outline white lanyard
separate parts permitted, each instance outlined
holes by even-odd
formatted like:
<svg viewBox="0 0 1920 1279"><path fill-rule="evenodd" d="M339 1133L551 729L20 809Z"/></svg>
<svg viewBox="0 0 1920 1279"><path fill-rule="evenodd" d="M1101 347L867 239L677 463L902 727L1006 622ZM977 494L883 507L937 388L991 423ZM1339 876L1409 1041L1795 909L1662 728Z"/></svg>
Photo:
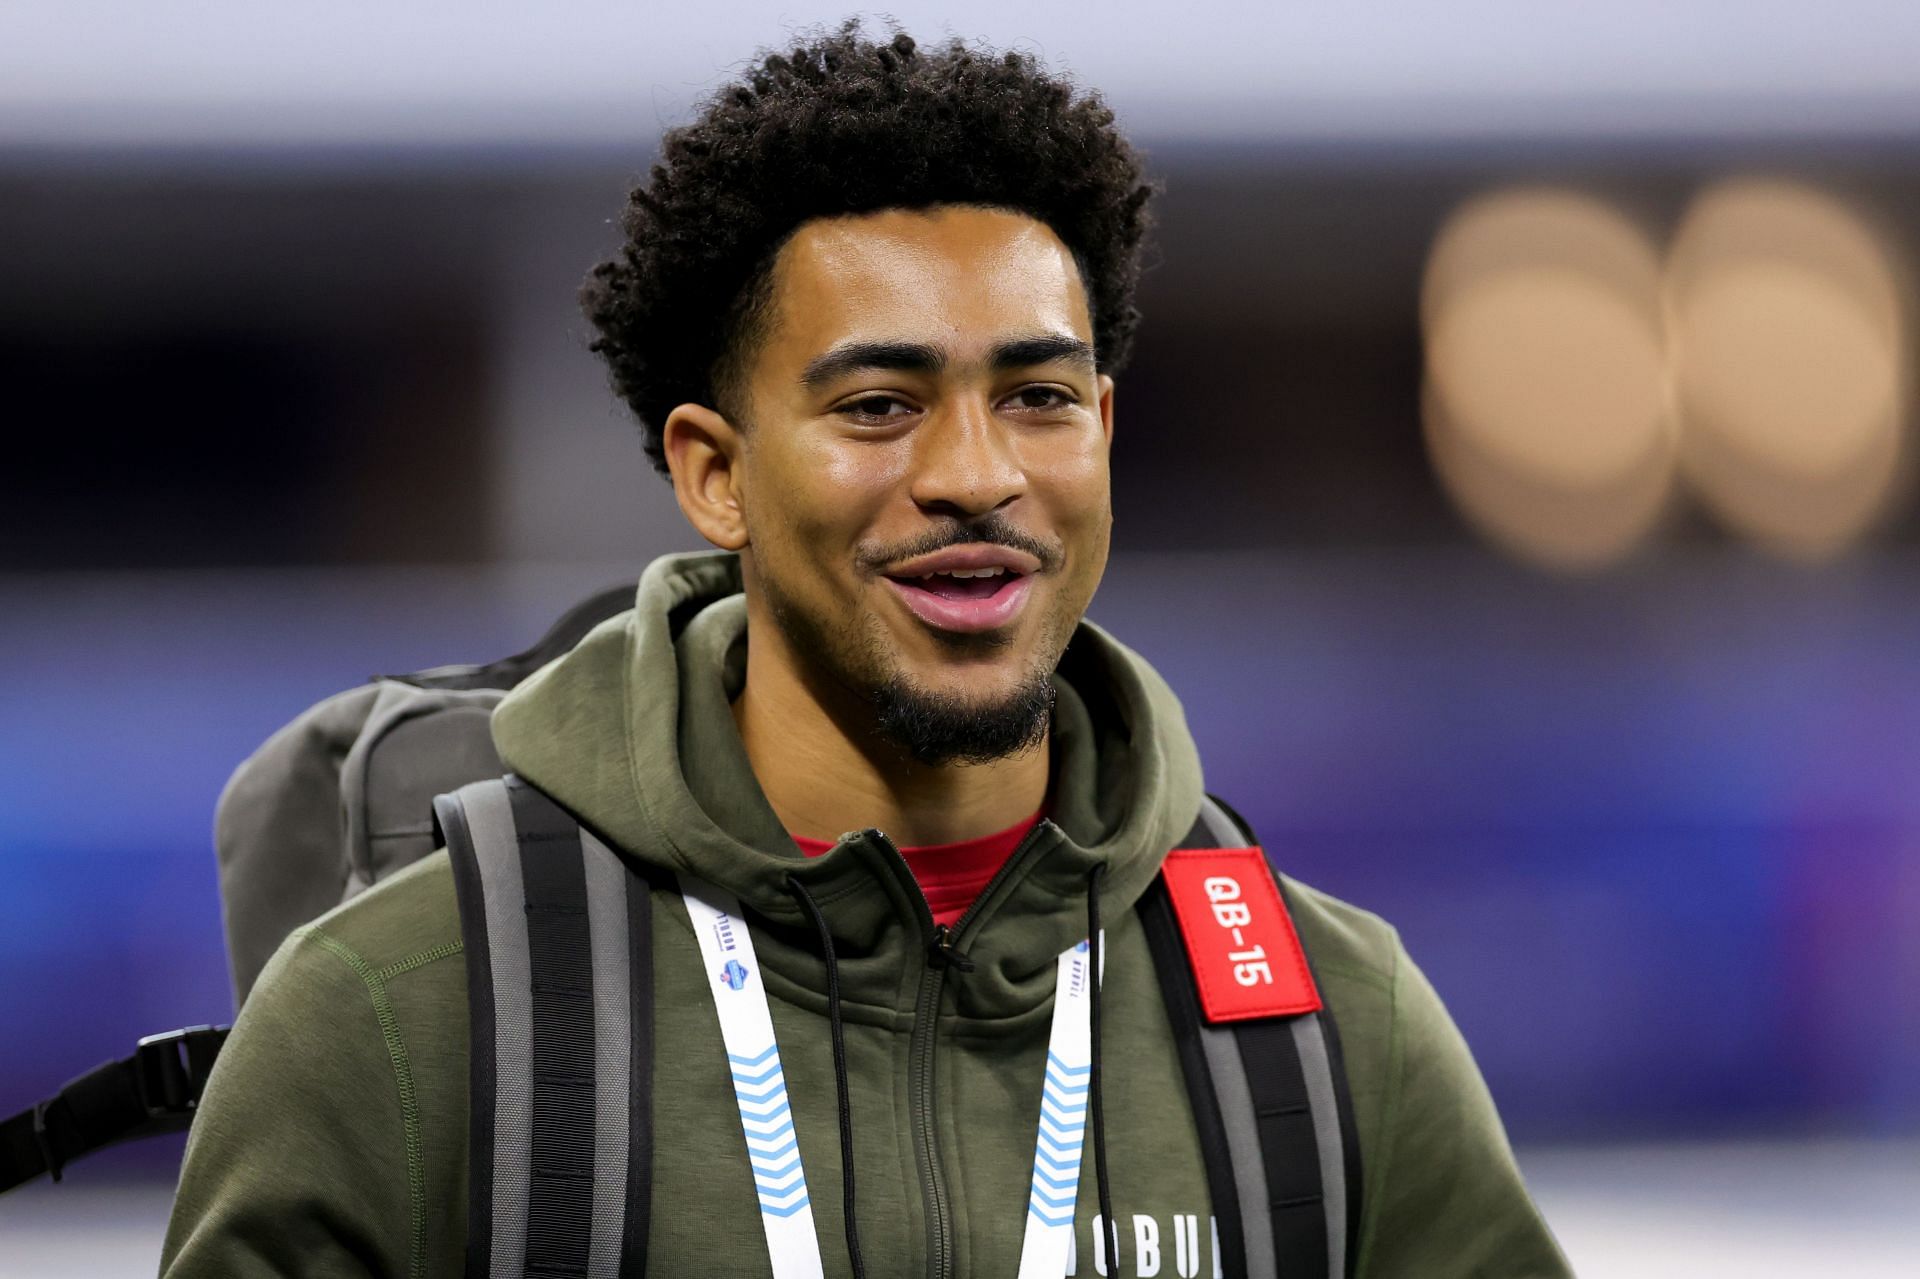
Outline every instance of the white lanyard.
<svg viewBox="0 0 1920 1279"><path fill-rule="evenodd" d="M1062 1279L1073 1249L1073 1223L1090 1094L1091 1060L1089 946L1084 940L1058 955L1055 995L1038 1124L1032 1178L1018 1279Z"/></svg>
<svg viewBox="0 0 1920 1279"><path fill-rule="evenodd" d="M712 986L775 1279L822 1279L823 1269L786 1084L752 941L733 897L705 882L682 876L680 883Z"/></svg>
<svg viewBox="0 0 1920 1279"><path fill-rule="evenodd" d="M680 887L707 967L754 1179L775 1279L821 1279L823 1268L787 1089L752 939L733 896L692 876L680 876ZM1058 956L1055 998L1037 1129L1035 1153L1019 1279L1062 1279L1073 1247L1073 1223L1088 1105L1091 1064L1089 945L1084 939Z"/></svg>

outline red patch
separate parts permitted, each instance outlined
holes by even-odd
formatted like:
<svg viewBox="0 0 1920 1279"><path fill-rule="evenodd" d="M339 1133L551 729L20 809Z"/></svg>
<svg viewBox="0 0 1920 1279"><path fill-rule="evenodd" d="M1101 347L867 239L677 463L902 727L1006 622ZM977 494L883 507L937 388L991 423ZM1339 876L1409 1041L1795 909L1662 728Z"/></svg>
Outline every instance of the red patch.
<svg viewBox="0 0 1920 1279"><path fill-rule="evenodd" d="M1188 952L1206 1021L1213 1023L1304 1014L1323 1007L1303 949L1261 848L1185 849L1170 852L1162 868Z"/></svg>

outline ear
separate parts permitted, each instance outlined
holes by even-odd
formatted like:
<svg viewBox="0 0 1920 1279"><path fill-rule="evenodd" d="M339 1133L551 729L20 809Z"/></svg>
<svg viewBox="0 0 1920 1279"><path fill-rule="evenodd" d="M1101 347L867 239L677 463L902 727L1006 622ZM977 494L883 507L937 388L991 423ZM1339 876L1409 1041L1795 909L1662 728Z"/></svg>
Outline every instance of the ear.
<svg viewBox="0 0 1920 1279"><path fill-rule="evenodd" d="M1112 442L1115 383L1110 375L1102 373L1097 377L1098 397L1098 407L1101 420L1103 433L1109 446Z"/></svg>
<svg viewBox="0 0 1920 1279"><path fill-rule="evenodd" d="M747 536L743 510L744 498L743 438L739 430L721 413L699 404L685 403L672 410L662 428L662 446L668 464L677 502L686 518L701 536L719 549L737 551L746 546Z"/></svg>

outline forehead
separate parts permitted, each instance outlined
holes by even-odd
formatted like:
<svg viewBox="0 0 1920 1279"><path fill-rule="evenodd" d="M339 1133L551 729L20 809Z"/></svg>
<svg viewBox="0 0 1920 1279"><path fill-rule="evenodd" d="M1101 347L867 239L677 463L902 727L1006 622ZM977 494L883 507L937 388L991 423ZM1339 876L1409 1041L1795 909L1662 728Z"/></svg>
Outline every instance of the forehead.
<svg viewBox="0 0 1920 1279"><path fill-rule="evenodd" d="M767 352L775 364L804 360L845 341L915 341L936 344L963 358L971 347L983 350L1008 334L1065 333L1092 342L1091 324L1082 281L1072 255L1047 225L1014 211L946 205L932 210L897 210L811 221L797 230L779 254L773 273L774 321Z"/></svg>

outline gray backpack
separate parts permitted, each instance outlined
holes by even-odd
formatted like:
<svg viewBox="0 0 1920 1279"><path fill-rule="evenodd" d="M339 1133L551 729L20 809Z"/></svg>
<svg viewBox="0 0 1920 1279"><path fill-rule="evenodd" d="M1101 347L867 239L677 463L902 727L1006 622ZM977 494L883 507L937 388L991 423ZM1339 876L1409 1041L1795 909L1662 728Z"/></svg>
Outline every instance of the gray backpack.
<svg viewBox="0 0 1920 1279"><path fill-rule="evenodd" d="M606 590L570 609L534 646L518 654L483 665L452 665L401 676L381 677L320 702L278 731L236 770L220 798L214 822L226 940L237 1005L242 1004L266 962L290 932L434 850L431 798L503 772L489 732L490 713L506 692L542 665L568 651L597 623L632 606L631 585Z"/></svg>

